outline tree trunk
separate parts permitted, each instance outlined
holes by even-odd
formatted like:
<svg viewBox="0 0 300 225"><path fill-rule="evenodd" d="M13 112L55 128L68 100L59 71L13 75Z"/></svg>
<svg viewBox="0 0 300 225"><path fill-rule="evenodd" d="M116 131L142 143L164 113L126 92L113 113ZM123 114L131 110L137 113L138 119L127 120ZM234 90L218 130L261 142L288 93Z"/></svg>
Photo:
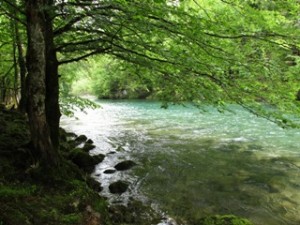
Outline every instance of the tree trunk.
<svg viewBox="0 0 300 225"><path fill-rule="evenodd" d="M53 7L53 0L47 0L47 9L44 14L45 18L44 22L44 35L46 47L46 107L46 113L47 121L49 125L51 134L51 139L54 147L58 149L59 145L59 123L61 115L59 105L59 89L58 62L54 42L54 36L52 20L54 18L50 17L55 13L52 13Z"/></svg>
<svg viewBox="0 0 300 225"><path fill-rule="evenodd" d="M27 61L28 76L27 77L28 99L27 110L29 121L32 142L38 156L42 162L42 166L54 166L58 164L58 158L59 160L57 149L53 146L50 135L50 130L46 118L45 100L46 96L46 86L45 82L46 60L45 53L46 51L44 35L44 16L45 4L43 0L27 0L26 3L27 29L28 40Z"/></svg>
<svg viewBox="0 0 300 225"><path fill-rule="evenodd" d="M26 110L27 95L26 90L26 72L27 74L26 65L22 44L22 43L19 30L18 23L19 22L15 21L15 31L16 41L18 52L18 62L20 69L20 85L21 89L20 90L21 98L19 104L19 109L21 112L25 112Z"/></svg>
<svg viewBox="0 0 300 225"><path fill-rule="evenodd" d="M14 76L13 87L13 94L14 98L13 103L13 107L14 107L18 105L18 77L19 73L18 64L17 56L16 39L15 30L16 24L14 20L11 20L11 33L13 38L12 42L13 58Z"/></svg>

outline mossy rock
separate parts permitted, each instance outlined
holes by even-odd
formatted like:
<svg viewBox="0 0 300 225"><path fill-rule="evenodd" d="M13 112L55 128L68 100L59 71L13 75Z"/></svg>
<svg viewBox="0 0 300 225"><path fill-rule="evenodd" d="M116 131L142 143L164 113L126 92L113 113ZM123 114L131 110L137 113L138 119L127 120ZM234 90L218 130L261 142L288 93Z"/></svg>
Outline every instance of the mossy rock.
<svg viewBox="0 0 300 225"><path fill-rule="evenodd" d="M216 215L214 216L209 216L201 219L194 225L254 225L249 220L232 215Z"/></svg>
<svg viewBox="0 0 300 225"><path fill-rule="evenodd" d="M118 146L116 149L116 151L121 152L121 151L125 151L125 150L122 146Z"/></svg>
<svg viewBox="0 0 300 225"><path fill-rule="evenodd" d="M67 143L70 147L72 149L79 145L81 143L78 143L74 140L68 140Z"/></svg>
<svg viewBox="0 0 300 225"><path fill-rule="evenodd" d="M116 165L115 168L116 170L121 171L127 170L131 168L136 165L137 165L136 163L130 160L126 160L126 161L121 162Z"/></svg>
<svg viewBox="0 0 300 225"><path fill-rule="evenodd" d="M92 156L94 160L95 164L95 165L102 162L104 160L105 156L106 155L100 154Z"/></svg>
<svg viewBox="0 0 300 225"><path fill-rule="evenodd" d="M109 189L111 193L116 194L121 194L125 192L128 188L129 184L126 182L122 181L119 181L115 182L109 185Z"/></svg>
<svg viewBox="0 0 300 225"><path fill-rule="evenodd" d="M84 151L80 148L74 148L70 153L68 157L71 161L86 172L89 173L93 172L94 166L99 163L102 162L105 157L103 154L96 155L92 156L88 153Z"/></svg>
<svg viewBox="0 0 300 225"><path fill-rule="evenodd" d="M83 147L82 146L82 150L87 152L95 148L96 146L92 144L88 143L85 143Z"/></svg>
<svg viewBox="0 0 300 225"><path fill-rule="evenodd" d="M81 143L86 142L88 138L84 135L80 135L74 140L78 143Z"/></svg>
<svg viewBox="0 0 300 225"><path fill-rule="evenodd" d="M88 167L93 166L97 163L96 162L93 156L91 156L86 152L85 152L78 148L72 150L69 156L69 157L72 161L74 163L80 167L80 168L84 168Z"/></svg>
<svg viewBox="0 0 300 225"><path fill-rule="evenodd" d="M92 141L94 140L89 139L86 141L86 143L91 144L95 143Z"/></svg>

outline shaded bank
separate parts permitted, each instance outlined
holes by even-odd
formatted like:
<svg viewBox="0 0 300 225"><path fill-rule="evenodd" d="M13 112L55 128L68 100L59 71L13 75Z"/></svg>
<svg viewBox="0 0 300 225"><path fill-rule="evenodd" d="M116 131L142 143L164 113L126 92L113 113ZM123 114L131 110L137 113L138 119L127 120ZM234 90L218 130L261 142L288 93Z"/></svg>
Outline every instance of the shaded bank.
<svg viewBox="0 0 300 225"><path fill-rule="evenodd" d="M0 193L0 203L1 207L0 216L0 223L9 225L30 224L89 224L88 219L98 220L105 224L109 220L109 216L106 201L97 194L91 187L89 176L82 170L65 157L67 153L65 148L61 154L63 163L58 168L54 168L50 171L46 171L39 166L39 162L36 161L30 150L28 126L26 117L16 112L11 112L4 110L0 112L1 127L0 138L0 179L1 184Z"/></svg>

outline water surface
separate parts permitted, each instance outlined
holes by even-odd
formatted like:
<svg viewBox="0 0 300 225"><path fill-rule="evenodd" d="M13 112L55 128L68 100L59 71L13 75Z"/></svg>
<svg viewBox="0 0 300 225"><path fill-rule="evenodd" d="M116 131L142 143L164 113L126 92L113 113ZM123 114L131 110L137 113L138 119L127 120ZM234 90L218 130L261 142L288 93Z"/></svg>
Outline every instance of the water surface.
<svg viewBox="0 0 300 225"><path fill-rule="evenodd" d="M107 153L105 161L97 166L93 176L102 183L104 189L103 194L109 197L112 203L123 202L132 197L140 199L157 207L171 216L183 220L196 219L205 215L216 214L235 214L249 219L257 225L300 225L300 155L299 130L291 129L283 129L268 121L257 117L236 106L230 106L236 113L221 113L210 107L204 112L190 106L171 106L166 110L160 108L159 102L143 101L99 101L102 108L94 110L88 110L86 114L77 112L78 119L62 118L62 126L79 134L85 134L94 141L97 146L90 154ZM121 195L110 195L108 189L108 184L119 179L126 180L131 183L129 191ZM107 169L111 169L116 163L127 159L132 159L139 164L129 171L121 171L111 175L102 173Z"/></svg>

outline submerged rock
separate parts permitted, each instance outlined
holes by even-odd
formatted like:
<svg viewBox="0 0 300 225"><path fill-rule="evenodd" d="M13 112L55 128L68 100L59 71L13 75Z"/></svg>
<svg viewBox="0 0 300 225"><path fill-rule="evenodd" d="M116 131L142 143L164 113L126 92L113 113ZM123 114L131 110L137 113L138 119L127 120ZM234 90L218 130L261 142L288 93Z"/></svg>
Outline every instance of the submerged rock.
<svg viewBox="0 0 300 225"><path fill-rule="evenodd" d="M119 181L115 182L109 185L109 189L111 193L116 194L120 194L124 193L127 189L129 185L127 182L122 181Z"/></svg>
<svg viewBox="0 0 300 225"><path fill-rule="evenodd" d="M137 165L136 163L130 160L126 160L126 161L121 162L117 164L114 168L119 171L127 170L131 168L136 165Z"/></svg>
<svg viewBox="0 0 300 225"><path fill-rule="evenodd" d="M116 151L120 152L121 151L125 151L125 150L122 146L118 146L116 149Z"/></svg>

